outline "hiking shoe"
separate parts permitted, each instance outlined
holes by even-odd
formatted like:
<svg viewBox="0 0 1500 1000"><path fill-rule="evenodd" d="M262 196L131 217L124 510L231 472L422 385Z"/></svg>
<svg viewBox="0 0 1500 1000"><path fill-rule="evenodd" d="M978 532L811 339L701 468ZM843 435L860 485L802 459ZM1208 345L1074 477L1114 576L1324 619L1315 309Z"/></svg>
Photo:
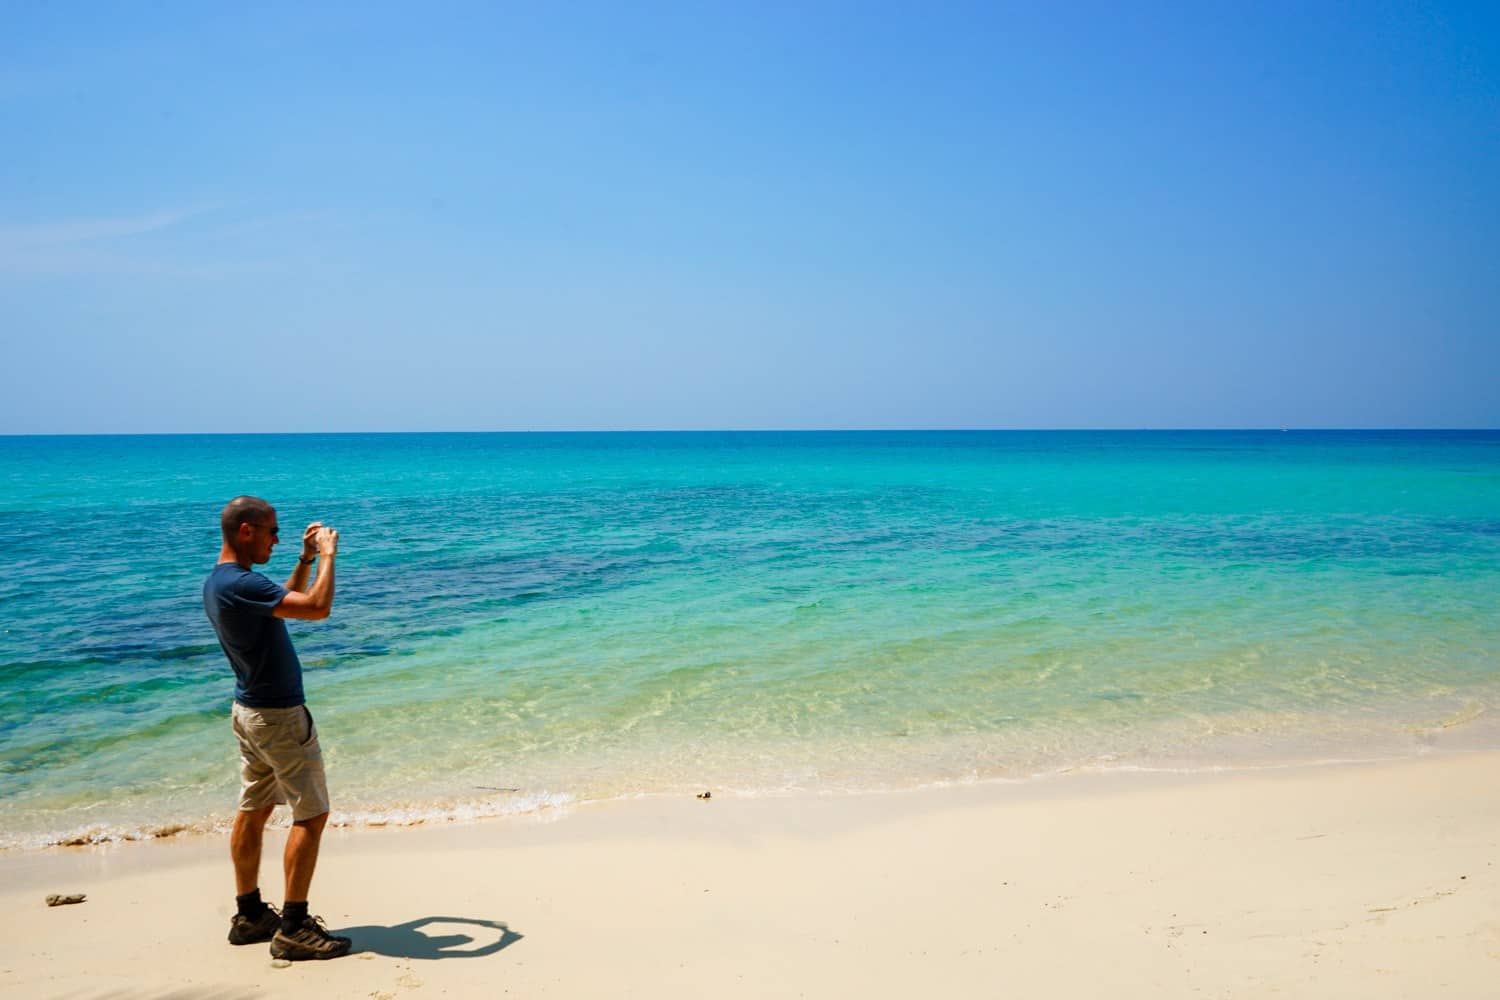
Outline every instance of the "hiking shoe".
<svg viewBox="0 0 1500 1000"><path fill-rule="evenodd" d="M330 934L321 918L309 915L293 934L284 933L278 928L271 939L270 952L272 958L293 961L317 959L321 960L339 957L350 951L351 939Z"/></svg>
<svg viewBox="0 0 1500 1000"><path fill-rule="evenodd" d="M247 945L271 940L279 927L281 918L276 908L267 904L260 917L250 918L238 913L232 917L228 940L232 945Z"/></svg>

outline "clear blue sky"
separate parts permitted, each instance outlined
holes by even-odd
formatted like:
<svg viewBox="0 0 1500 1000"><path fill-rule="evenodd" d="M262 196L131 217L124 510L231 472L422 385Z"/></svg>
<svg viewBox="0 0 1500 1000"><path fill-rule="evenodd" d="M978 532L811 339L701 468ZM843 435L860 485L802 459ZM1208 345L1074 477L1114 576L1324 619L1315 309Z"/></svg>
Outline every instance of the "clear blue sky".
<svg viewBox="0 0 1500 1000"><path fill-rule="evenodd" d="M718 428L1500 427L1500 4L779 4L662 5L4 4L0 49L0 433Z"/></svg>

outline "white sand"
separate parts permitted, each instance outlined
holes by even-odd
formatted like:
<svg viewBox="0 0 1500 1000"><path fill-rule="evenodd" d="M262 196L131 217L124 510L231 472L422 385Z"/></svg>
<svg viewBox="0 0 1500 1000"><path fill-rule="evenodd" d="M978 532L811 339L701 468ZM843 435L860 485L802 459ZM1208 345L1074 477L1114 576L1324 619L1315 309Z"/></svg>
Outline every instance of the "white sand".
<svg viewBox="0 0 1500 1000"><path fill-rule="evenodd" d="M314 889L313 909L355 937L357 953L331 962L272 968L265 944L235 949L223 940L232 908L232 875L222 837L72 849L0 858L0 996L28 996L609 997L1351 997L1500 997L1500 754L1443 755L1399 763L1182 777L1111 775L842 798L650 800L577 809L548 821L516 819L434 828L329 832ZM279 834L269 838L263 886L279 902ZM47 892L87 891L85 904L47 909Z"/></svg>

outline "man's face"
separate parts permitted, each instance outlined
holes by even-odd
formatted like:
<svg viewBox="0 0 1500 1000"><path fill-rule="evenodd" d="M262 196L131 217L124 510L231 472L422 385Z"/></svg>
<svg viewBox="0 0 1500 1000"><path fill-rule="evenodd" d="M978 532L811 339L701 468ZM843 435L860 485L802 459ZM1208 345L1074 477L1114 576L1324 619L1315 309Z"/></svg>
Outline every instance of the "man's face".
<svg viewBox="0 0 1500 1000"><path fill-rule="evenodd" d="M275 544L279 541L279 523L274 509L266 520L258 524L245 524L241 526L242 536L246 528L250 530L247 547L250 554L252 564L262 564L268 562Z"/></svg>

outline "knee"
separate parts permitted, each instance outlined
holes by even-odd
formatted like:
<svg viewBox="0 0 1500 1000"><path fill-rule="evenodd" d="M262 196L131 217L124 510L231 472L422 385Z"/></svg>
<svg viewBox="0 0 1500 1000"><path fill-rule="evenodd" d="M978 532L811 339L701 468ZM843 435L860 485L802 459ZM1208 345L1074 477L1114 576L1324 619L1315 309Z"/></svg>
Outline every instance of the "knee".
<svg viewBox="0 0 1500 1000"><path fill-rule="evenodd" d="M262 832L274 809L273 806L254 810L244 810L237 813L235 827L235 832L241 834L258 835Z"/></svg>
<svg viewBox="0 0 1500 1000"><path fill-rule="evenodd" d="M304 830L309 833L316 834L321 833L327 822L329 813L325 811L319 815L307 818L308 819L294 821L293 826Z"/></svg>

